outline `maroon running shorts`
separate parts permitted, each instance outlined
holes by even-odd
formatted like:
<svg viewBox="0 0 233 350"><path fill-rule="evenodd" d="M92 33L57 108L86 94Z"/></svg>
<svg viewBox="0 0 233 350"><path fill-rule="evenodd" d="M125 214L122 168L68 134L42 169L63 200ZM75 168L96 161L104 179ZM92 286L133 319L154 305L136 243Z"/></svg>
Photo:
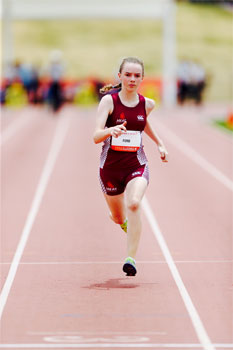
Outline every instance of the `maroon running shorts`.
<svg viewBox="0 0 233 350"><path fill-rule="evenodd" d="M148 164L144 164L136 168L126 169L113 170L109 168L105 169L100 168L99 177L100 182L102 190L105 194L113 196L116 195L123 193L129 181L137 177L144 177L147 181L149 184L149 173Z"/></svg>

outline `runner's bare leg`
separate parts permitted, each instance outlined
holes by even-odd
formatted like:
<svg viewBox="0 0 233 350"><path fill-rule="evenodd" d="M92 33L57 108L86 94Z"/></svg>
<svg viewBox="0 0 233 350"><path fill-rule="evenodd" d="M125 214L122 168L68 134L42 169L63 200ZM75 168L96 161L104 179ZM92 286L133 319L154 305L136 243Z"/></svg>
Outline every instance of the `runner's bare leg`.
<svg viewBox="0 0 233 350"><path fill-rule="evenodd" d="M127 234L127 256L135 258L138 247L139 242L141 233L141 201L146 190L148 184L146 179L142 177L136 177L127 184L126 189L126 203L128 223Z"/></svg>
<svg viewBox="0 0 233 350"><path fill-rule="evenodd" d="M117 224L123 224L126 218L126 210L125 206L124 193L121 194L113 196L110 196L106 194L104 194L106 201L110 210L110 218Z"/></svg>

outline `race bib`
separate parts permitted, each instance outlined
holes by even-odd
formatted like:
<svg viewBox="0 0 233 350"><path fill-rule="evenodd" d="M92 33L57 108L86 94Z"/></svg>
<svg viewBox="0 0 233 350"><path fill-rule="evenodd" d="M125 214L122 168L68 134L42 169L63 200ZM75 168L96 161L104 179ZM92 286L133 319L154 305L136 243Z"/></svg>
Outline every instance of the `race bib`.
<svg viewBox="0 0 233 350"><path fill-rule="evenodd" d="M118 137L119 138L112 137L111 148L116 151L136 152L140 147L141 143L141 132L139 131L133 131L127 130L127 131Z"/></svg>

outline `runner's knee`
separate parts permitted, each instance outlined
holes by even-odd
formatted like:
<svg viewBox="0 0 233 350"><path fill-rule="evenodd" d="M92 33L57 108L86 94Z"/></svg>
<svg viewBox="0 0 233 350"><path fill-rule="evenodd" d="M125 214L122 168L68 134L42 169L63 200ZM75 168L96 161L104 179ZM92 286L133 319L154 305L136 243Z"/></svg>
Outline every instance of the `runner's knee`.
<svg viewBox="0 0 233 350"><path fill-rule="evenodd" d="M128 205L128 209L133 212L135 212L139 209L140 205L140 201L137 199L131 199L130 201L129 199Z"/></svg>

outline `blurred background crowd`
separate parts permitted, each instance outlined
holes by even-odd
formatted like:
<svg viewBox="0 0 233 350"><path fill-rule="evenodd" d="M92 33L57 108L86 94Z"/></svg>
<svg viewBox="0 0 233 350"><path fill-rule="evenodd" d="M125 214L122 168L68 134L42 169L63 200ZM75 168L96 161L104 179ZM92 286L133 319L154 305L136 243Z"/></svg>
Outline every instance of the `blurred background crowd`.
<svg viewBox="0 0 233 350"><path fill-rule="evenodd" d="M97 74L102 57L98 57L98 52L95 48L94 39L98 46L100 54L104 55L107 49L106 44L110 38L104 37L106 29L101 32L101 24L99 21L99 37L95 39L93 31L93 43L89 45L88 53L88 41L92 39L87 36L91 28L87 27L87 22L82 22L83 30L80 36L80 27L76 28L78 24L74 23L71 31L73 39L69 33L69 24L63 21L63 33L66 25L67 31L63 45L60 31L54 32L56 36L52 38L54 21L43 22L45 30L49 26L46 35L46 40L38 21L24 23L16 20L14 29L16 40L16 52L14 61L7 64L1 83L0 90L1 104L7 106L23 106L27 104L40 105L49 105L56 112L65 103L88 105L98 102L101 97L99 90L103 85L110 82L113 77L105 75ZM219 37L210 36L211 30L208 26L200 28L191 23L192 28L187 28L187 34L194 33L193 39L188 42L181 25L185 18L180 16L178 7L177 32L177 45L178 51L176 68L177 94L177 103L181 105L191 102L200 106L205 100L205 93L211 85L219 85L214 97L219 96L223 90L229 101L229 82L226 66L224 73L214 61L215 55L213 50L208 58L205 53L210 51L218 45L227 54L222 59L230 60L228 39L223 38L220 26L218 32ZM150 61L152 56L151 52L145 53L149 46L147 43L143 57L147 74L140 92L160 102L162 91L162 80L160 63L161 59L157 49L153 52L154 62ZM224 7L228 13L232 13L233 7L232 1L226 0L219 1L215 0L177 0L177 5L188 3L199 6ZM19 33L23 31L24 26L37 29L38 38L34 37L34 41L28 36L26 42L24 36L19 37ZM36 39L36 45L41 48L39 54L44 50L47 56L46 60L35 62L35 54L32 46ZM76 40L76 44L85 37L85 44L76 49L75 54L73 53L74 45L69 45L70 57L67 54L66 46L70 39ZM95 64L90 59L92 50L96 52L95 72L90 70L88 74L83 69ZM155 45L157 37L161 36L160 30L148 22L151 27L147 31L154 31ZM118 32L116 37L121 39L122 50L127 54L124 50L124 41L121 37L122 33ZM125 37L129 36L130 41L134 37L130 35L131 28L127 27L129 32L125 32ZM144 22L138 24L140 31L146 30ZM132 52L138 52L137 48L132 41ZM111 52L113 57L119 54L112 51L118 47L117 43ZM190 13L193 8L184 8L185 13ZM25 55L23 47L29 50L30 54ZM198 14L193 12L193 19L197 18ZM106 59L103 66L107 66L109 59ZM213 21L217 12L213 9ZM232 44L232 34L226 33L230 38ZM19 42L20 48L17 56L17 46ZM24 35L29 35L26 28ZM108 35L112 35L110 27ZM54 46L60 40L60 45ZM196 43L200 43L200 50ZM69 70L72 65L74 71ZM226 44L225 49L221 43ZM42 37L43 43L39 44ZM125 23L121 22L123 28ZM49 43L46 48L46 41ZM219 62L218 57L215 61ZM186 53L184 56L182 50Z"/></svg>
<svg viewBox="0 0 233 350"><path fill-rule="evenodd" d="M4 78L2 81L0 92L1 96L1 104L8 106L22 106L26 104L35 104L33 105L45 104L49 105L54 111L58 111L64 103L72 103L85 105L89 105L98 102L102 96L99 91L102 86L108 81L102 81L93 77L82 79L70 79L65 76L65 65L62 60L62 53L59 49L51 51L49 61L47 65L43 67L39 67L32 64L26 64L17 60L13 63L8 65ZM196 104L201 104L203 100L203 95L206 84L206 76L204 68L198 62L183 60L177 65L177 102L181 105L187 101L192 101ZM161 100L161 88L162 82L158 79L150 79L146 78L142 85L143 89L143 93L157 100Z"/></svg>
<svg viewBox="0 0 233 350"><path fill-rule="evenodd" d="M1 104L8 106L22 106L26 104L31 104L35 105L46 104L50 106L56 113L64 103L74 103L88 105L97 102L100 98L99 89L103 86L103 82L98 81L94 78L81 79L81 80L67 78L65 72L65 66L62 60L62 52L59 50L53 50L50 54L49 60L47 65L42 67L36 66L32 64L24 63L17 60L13 63L8 65L2 82L0 91L1 97Z"/></svg>
<svg viewBox="0 0 233 350"><path fill-rule="evenodd" d="M21 106L27 104L47 104L51 106L55 112L65 103L73 103L87 105L94 103L100 100L102 95L99 92L100 88L108 82L101 81L91 77L84 79L68 79L65 75L65 66L61 60L62 54L59 50L51 51L51 59L46 67L38 67L31 64L25 64L19 61L8 65L7 70L0 89L1 97L1 103L7 106ZM177 70L177 88L178 86L177 100L179 104L183 104L188 100L200 105L203 100L203 95L206 84L206 77L204 69L198 62L183 61L179 63ZM146 79L142 85L145 93L153 98L161 99L161 81L158 79Z"/></svg>

